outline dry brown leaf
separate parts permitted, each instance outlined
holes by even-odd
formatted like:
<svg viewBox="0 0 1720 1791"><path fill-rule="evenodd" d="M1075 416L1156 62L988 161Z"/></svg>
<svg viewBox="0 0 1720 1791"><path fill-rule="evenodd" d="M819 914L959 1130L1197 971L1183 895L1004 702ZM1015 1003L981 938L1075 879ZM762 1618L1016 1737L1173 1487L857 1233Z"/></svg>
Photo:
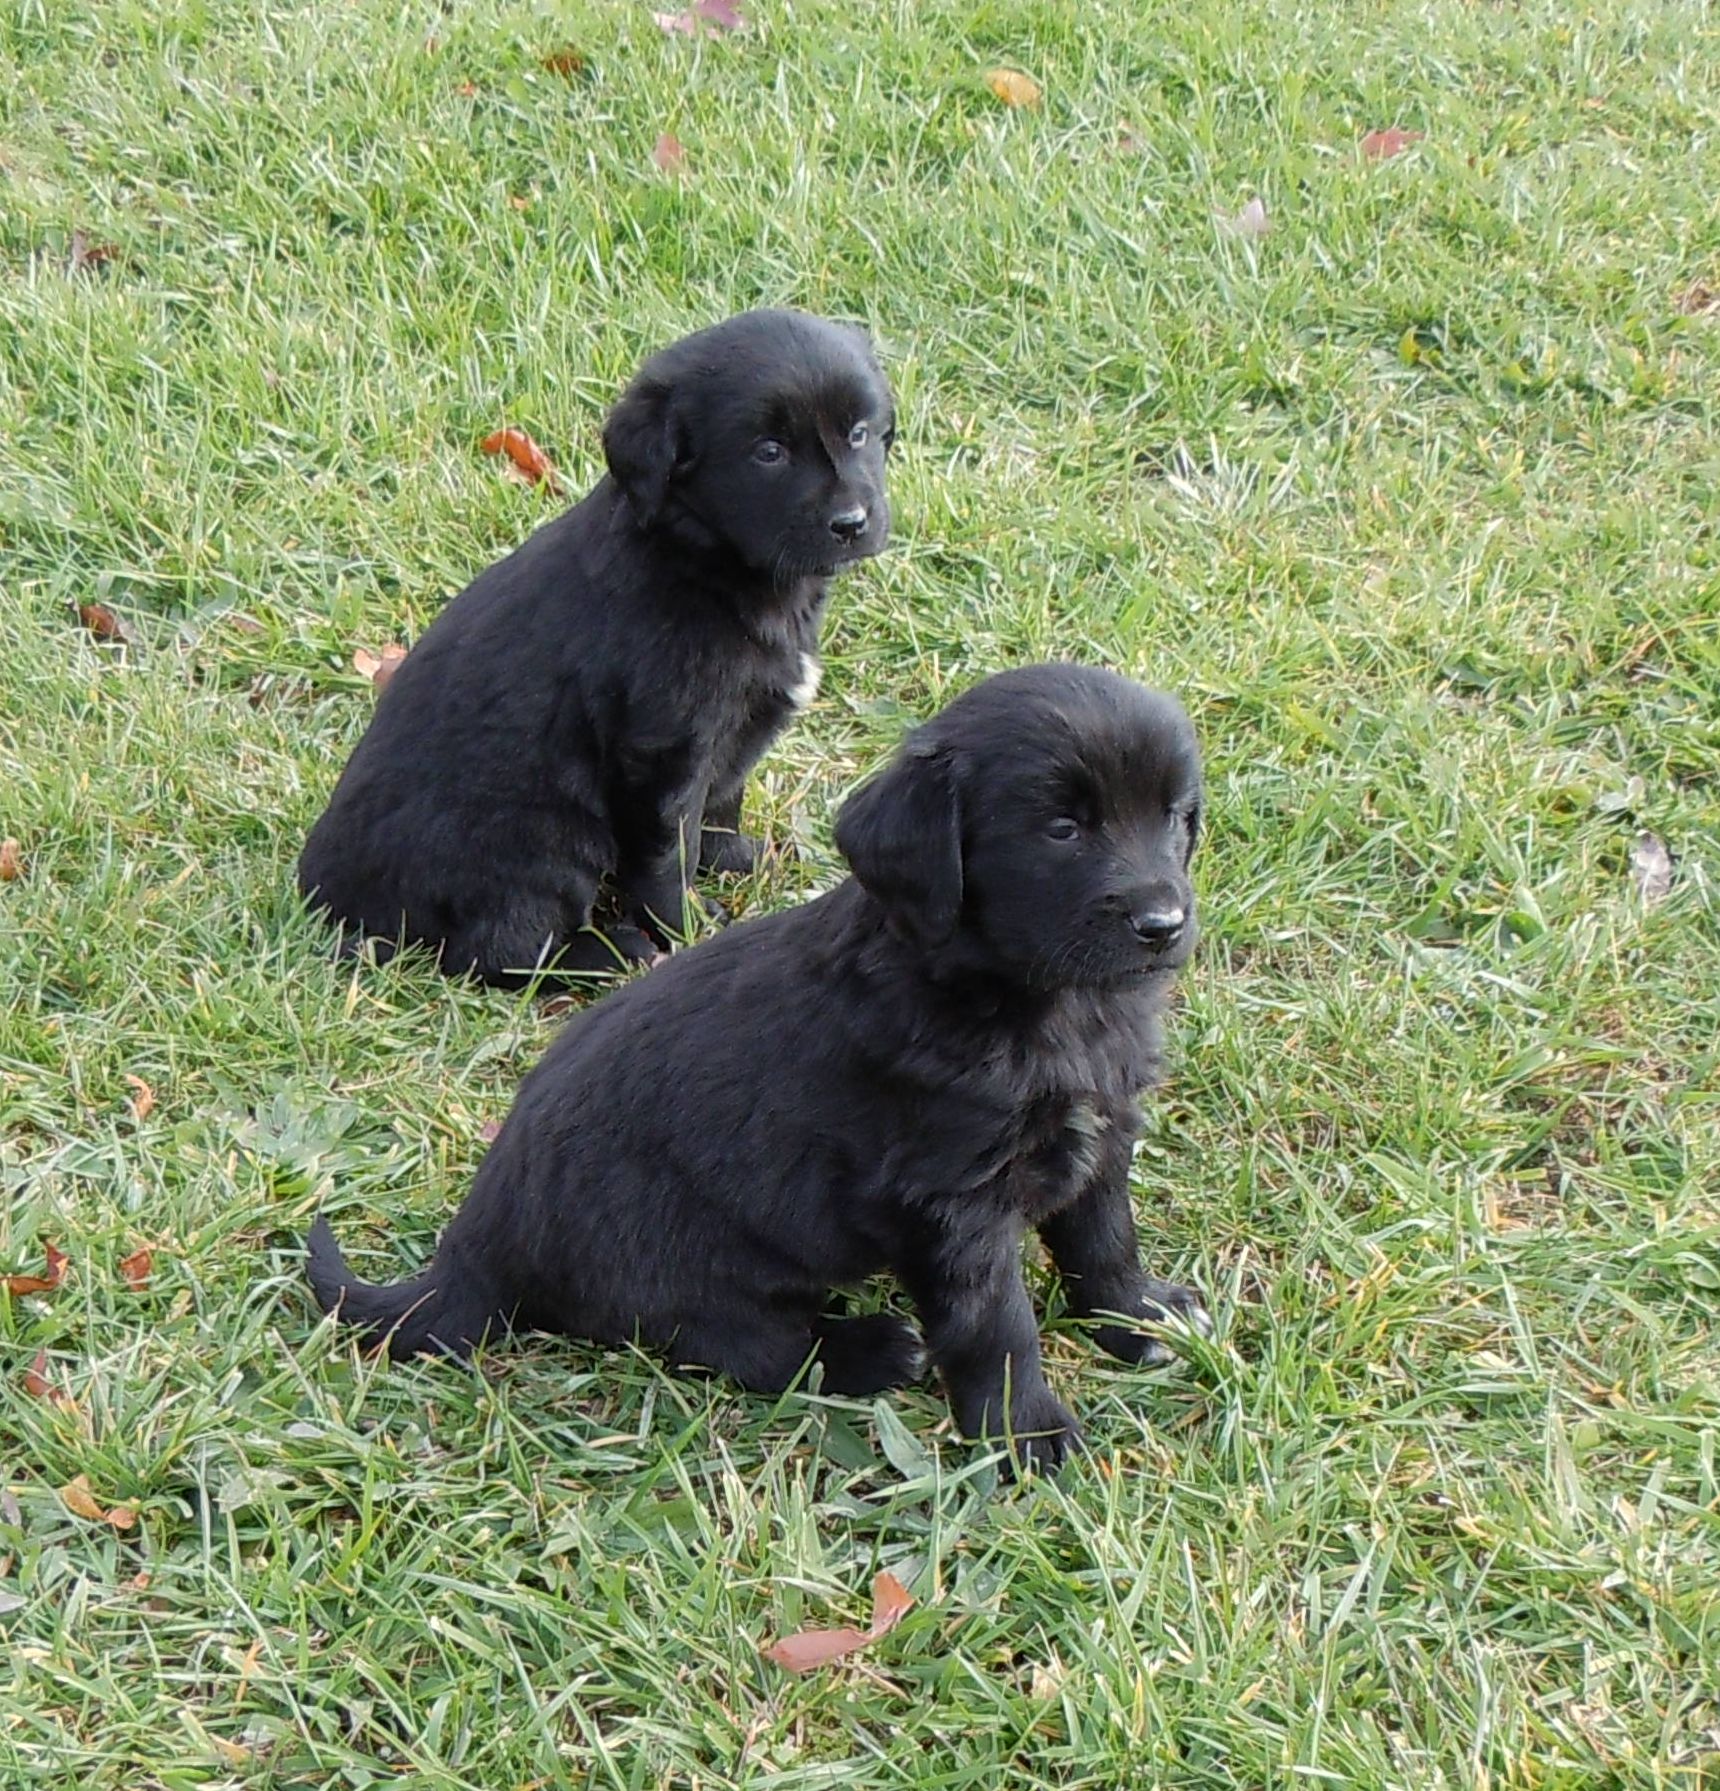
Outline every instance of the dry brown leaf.
<svg viewBox="0 0 1720 1791"><path fill-rule="evenodd" d="M1041 85L1023 72L1001 67L991 70L986 76L987 86L1002 103L1011 108L1034 108L1041 103L1043 92Z"/></svg>
<svg viewBox="0 0 1720 1791"><path fill-rule="evenodd" d="M66 260L66 270L69 277L91 269L98 269L118 257L120 252L114 244L92 241L82 228L74 228L71 233Z"/></svg>
<svg viewBox="0 0 1720 1791"><path fill-rule="evenodd" d="M120 1271L128 1287L135 1291L141 1291L149 1285L153 1270L153 1253L151 1247L143 1246L122 1260L119 1265Z"/></svg>
<svg viewBox="0 0 1720 1791"><path fill-rule="evenodd" d="M106 604L93 603L77 606L78 620L97 640L116 643L130 647L138 646L140 638L134 626Z"/></svg>
<svg viewBox="0 0 1720 1791"><path fill-rule="evenodd" d="M20 843L16 838L10 837L0 841L0 882L9 882L17 880L23 873L24 867Z"/></svg>
<svg viewBox="0 0 1720 1791"><path fill-rule="evenodd" d="M151 1086L139 1076L128 1074L123 1078L134 1092L129 1102L136 1120L140 1123L148 1118L154 1107L156 1098Z"/></svg>
<svg viewBox="0 0 1720 1791"><path fill-rule="evenodd" d="M1271 228L1270 220L1262 200L1257 196L1250 199L1234 216L1215 211L1215 218L1221 228L1231 234L1251 239L1263 238Z"/></svg>
<svg viewBox="0 0 1720 1791"><path fill-rule="evenodd" d="M14 1297L50 1291L58 1287L64 1279L69 1258L49 1243L45 1245L45 1269L41 1275L22 1274L0 1277L0 1288Z"/></svg>
<svg viewBox="0 0 1720 1791"><path fill-rule="evenodd" d="M152 1573L147 1570L141 1570L124 1584L127 1589L139 1592L147 1591L152 1583Z"/></svg>
<svg viewBox="0 0 1720 1791"><path fill-rule="evenodd" d="M367 648L358 648L353 655L352 662L354 669L371 681L379 695L392 678L407 655L408 649L397 643L388 643L379 654Z"/></svg>
<svg viewBox="0 0 1720 1791"><path fill-rule="evenodd" d="M897 1578L883 1571L874 1580L872 1621L867 1631L846 1627L830 1630L807 1629L782 1638L763 1650L766 1657L790 1672L803 1673L844 1658L876 1642L896 1626L916 1601Z"/></svg>
<svg viewBox="0 0 1720 1791"><path fill-rule="evenodd" d="M1359 146L1364 157L1370 160L1385 160L1396 156L1415 143L1422 140L1425 134L1418 130L1405 130L1394 126L1385 129L1372 131L1362 137Z"/></svg>
<svg viewBox="0 0 1720 1791"><path fill-rule="evenodd" d="M1644 832L1638 836L1631 849L1630 862L1632 879L1645 906L1654 906L1663 900L1671 890L1674 870L1673 861L1664 843L1652 833Z"/></svg>
<svg viewBox="0 0 1720 1791"><path fill-rule="evenodd" d="M686 170L687 152L677 136L671 132L663 132L657 139L652 152L652 160L658 169L669 174L678 175Z"/></svg>
<svg viewBox="0 0 1720 1791"><path fill-rule="evenodd" d="M540 66L547 71L568 79L584 74L587 65L586 58L583 53L571 46L562 46L547 53L540 58Z"/></svg>
<svg viewBox="0 0 1720 1791"><path fill-rule="evenodd" d="M481 451L490 455L505 454L509 463L531 484L545 486L552 495L561 496L563 489L557 471L547 455L525 431L509 426L493 432L480 443Z"/></svg>
<svg viewBox="0 0 1720 1791"><path fill-rule="evenodd" d="M1695 317L1706 317L1720 314L1720 284L1711 284L1705 281L1696 281L1676 295L1674 300L1675 308L1683 315Z"/></svg>
<svg viewBox="0 0 1720 1791"><path fill-rule="evenodd" d="M76 1403L69 1394L54 1386L47 1378L48 1359L45 1349L38 1351L31 1366L21 1377L22 1390L30 1397L45 1399L53 1404L68 1408L75 1409Z"/></svg>
<svg viewBox="0 0 1720 1791"><path fill-rule="evenodd" d="M478 1137L481 1142L487 1145L493 1143L499 1136L502 1128L501 1122L494 1120L488 1120L480 1127Z"/></svg>
<svg viewBox="0 0 1720 1791"><path fill-rule="evenodd" d="M105 1507L94 1495L86 1475L80 1474L59 1490L59 1495L66 1508L74 1514L87 1520L106 1523L118 1530L129 1530L136 1524L136 1512L125 1506Z"/></svg>
<svg viewBox="0 0 1720 1791"><path fill-rule="evenodd" d="M521 212L529 210L532 202L529 196L510 194L507 199L507 203L511 209Z"/></svg>

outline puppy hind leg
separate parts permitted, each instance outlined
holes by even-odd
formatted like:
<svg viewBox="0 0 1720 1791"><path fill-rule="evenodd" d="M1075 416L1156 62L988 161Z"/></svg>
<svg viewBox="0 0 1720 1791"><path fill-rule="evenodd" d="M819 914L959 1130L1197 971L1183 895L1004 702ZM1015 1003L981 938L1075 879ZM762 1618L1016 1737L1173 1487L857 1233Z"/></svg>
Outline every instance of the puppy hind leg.
<svg viewBox="0 0 1720 1791"><path fill-rule="evenodd" d="M923 1376L928 1355L916 1330L906 1321L886 1312L860 1315L821 1317L815 1324L818 1359L823 1365L823 1391L838 1395L864 1397L912 1384Z"/></svg>

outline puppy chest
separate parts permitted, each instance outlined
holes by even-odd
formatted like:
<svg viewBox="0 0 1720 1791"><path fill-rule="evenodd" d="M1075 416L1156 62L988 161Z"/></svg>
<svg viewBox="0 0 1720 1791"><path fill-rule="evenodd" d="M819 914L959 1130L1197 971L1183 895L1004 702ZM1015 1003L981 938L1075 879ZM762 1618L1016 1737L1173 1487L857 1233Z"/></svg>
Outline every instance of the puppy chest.
<svg viewBox="0 0 1720 1791"><path fill-rule="evenodd" d="M1115 1120L1096 1102L1085 1098L1042 1100L1031 1105L1008 1174L1011 1202L1031 1223L1055 1211L1081 1193L1099 1172L1114 1131Z"/></svg>

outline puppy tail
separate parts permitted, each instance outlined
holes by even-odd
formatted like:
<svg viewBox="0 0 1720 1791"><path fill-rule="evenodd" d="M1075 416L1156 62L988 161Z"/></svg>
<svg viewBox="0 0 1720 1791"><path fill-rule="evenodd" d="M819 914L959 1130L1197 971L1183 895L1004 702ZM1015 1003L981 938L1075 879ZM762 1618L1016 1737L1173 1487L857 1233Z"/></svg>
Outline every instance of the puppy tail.
<svg viewBox="0 0 1720 1791"><path fill-rule="evenodd" d="M393 1286L365 1283L350 1271L328 1219L319 1214L307 1238L307 1269L311 1287L322 1310L362 1329L368 1339L386 1343L391 1359L400 1360L418 1353L438 1353L464 1359L490 1329L505 1329L505 1317L475 1289L460 1290L449 1267L438 1257L423 1275Z"/></svg>

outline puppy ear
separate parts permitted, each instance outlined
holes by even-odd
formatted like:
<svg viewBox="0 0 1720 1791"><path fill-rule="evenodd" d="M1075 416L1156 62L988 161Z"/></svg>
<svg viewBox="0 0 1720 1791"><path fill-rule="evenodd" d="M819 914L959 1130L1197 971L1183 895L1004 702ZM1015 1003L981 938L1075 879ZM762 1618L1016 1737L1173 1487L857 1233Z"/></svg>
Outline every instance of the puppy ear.
<svg viewBox="0 0 1720 1791"><path fill-rule="evenodd" d="M849 798L836 818L835 841L860 884L928 943L939 943L955 931L963 898L960 809L954 769L946 750L909 743L893 763Z"/></svg>
<svg viewBox="0 0 1720 1791"><path fill-rule="evenodd" d="M667 386L648 379L636 379L611 411L604 425L602 440L609 471L624 492L641 525L650 526L661 513L680 454L680 428L672 393Z"/></svg>

